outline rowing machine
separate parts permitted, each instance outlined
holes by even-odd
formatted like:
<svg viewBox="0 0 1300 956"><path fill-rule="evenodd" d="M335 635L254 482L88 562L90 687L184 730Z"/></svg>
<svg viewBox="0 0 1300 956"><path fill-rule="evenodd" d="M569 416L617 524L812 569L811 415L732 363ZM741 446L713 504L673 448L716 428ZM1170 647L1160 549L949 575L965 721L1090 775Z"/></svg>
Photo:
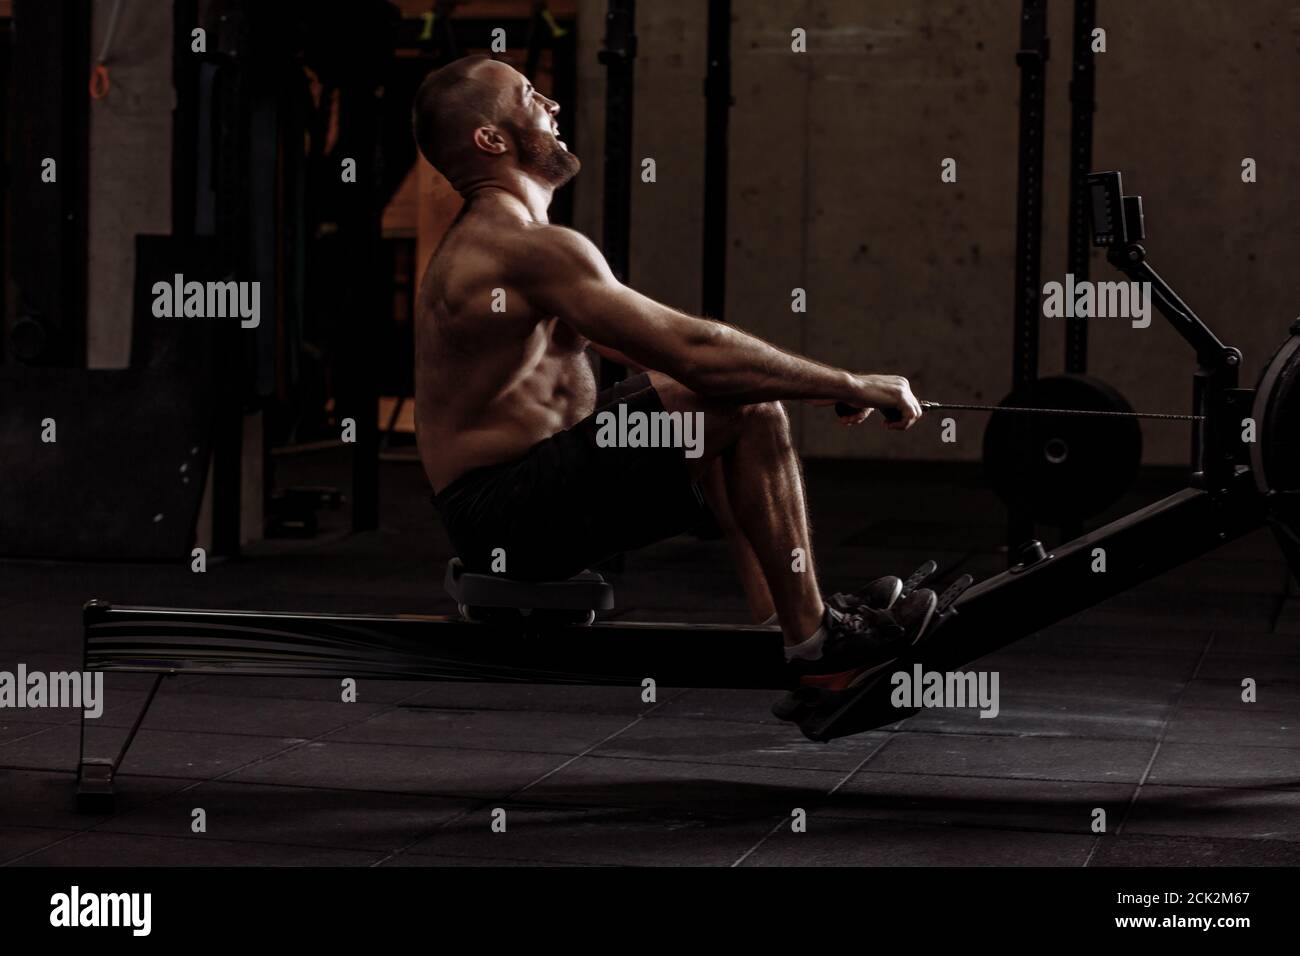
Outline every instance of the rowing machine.
<svg viewBox="0 0 1300 956"><path fill-rule="evenodd" d="M84 667L90 671L151 673L159 675L116 760L87 760L83 745L78 778L78 809L103 812L112 805L114 778L163 676L176 674L245 675L624 685L789 689L779 629L775 627L607 622L586 625L556 621L553 612L585 621L588 612L612 604L612 593L598 576L567 582L523 583L467 574L448 568L448 589L479 620L415 615L375 616L120 607L92 600L84 610ZM915 712L891 706L889 675L896 670L952 670L1271 522L1295 573L1300 574L1300 443L1285 440L1300 427L1300 320L1269 364L1256 391L1237 388L1240 352L1223 345L1148 265L1132 217L1094 224L1113 264L1136 281L1151 281L1158 308L1197 352L1190 487L1048 552L1036 541L1022 547L1017 565L962 592L917 651L860 687L827 697L802 727L811 739L826 740L895 722ZM1132 209L1137 197L1122 197L1118 172L1092 176L1100 209ZM1241 441L1241 422L1249 415L1258 425L1256 443ZM1096 548L1107 551L1106 573L1091 571Z"/></svg>

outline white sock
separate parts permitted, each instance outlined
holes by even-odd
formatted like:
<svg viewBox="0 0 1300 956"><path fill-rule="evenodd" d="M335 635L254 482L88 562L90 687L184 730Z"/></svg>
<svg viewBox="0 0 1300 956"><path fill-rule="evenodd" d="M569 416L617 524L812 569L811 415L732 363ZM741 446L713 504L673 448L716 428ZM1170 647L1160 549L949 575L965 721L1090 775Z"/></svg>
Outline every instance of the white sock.
<svg viewBox="0 0 1300 956"><path fill-rule="evenodd" d="M816 660L821 658L826 634L824 623L814 634L799 644L785 647L784 651L786 661L797 660Z"/></svg>

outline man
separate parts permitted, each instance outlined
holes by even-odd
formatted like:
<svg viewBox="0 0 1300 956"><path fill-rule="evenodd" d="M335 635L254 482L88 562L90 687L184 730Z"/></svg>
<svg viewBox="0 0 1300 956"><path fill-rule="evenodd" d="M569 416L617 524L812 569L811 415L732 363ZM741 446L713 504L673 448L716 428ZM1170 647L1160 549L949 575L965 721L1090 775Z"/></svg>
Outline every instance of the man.
<svg viewBox="0 0 1300 956"><path fill-rule="evenodd" d="M579 233L547 223L552 194L582 168L559 136L558 107L509 65L479 55L456 61L425 78L413 105L414 134L421 152L464 198L465 205L431 259L419 292L416 325L416 422L419 450L449 537L470 570L492 570L523 579L563 579L614 553L644 546L691 528L705 499L727 535L754 619L776 618L784 634L787 658L805 685L840 689L889 664L926 627L936 602L932 590L916 589L898 600L902 583L894 576L825 603L814 576L801 470L781 400L801 400L824 407L843 402L861 410L840 420L859 425L878 407L898 410L897 428L909 428L923 413L906 380L898 376L854 374L790 354L725 324L683 314L620 284L595 246ZM703 454L691 459L679 448L610 447L598 438L596 413L622 405L632 412L702 414ZM587 347L609 359L644 370L598 397Z"/></svg>

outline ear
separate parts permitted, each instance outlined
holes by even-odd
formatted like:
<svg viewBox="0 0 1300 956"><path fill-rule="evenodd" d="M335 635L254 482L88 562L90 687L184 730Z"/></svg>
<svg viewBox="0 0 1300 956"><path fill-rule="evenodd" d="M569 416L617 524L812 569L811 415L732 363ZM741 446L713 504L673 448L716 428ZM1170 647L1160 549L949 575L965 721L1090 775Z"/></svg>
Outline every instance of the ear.
<svg viewBox="0 0 1300 956"><path fill-rule="evenodd" d="M504 136L499 129L494 126L482 126L474 130L473 141L476 148L485 152L496 155L503 154L508 151L508 144Z"/></svg>

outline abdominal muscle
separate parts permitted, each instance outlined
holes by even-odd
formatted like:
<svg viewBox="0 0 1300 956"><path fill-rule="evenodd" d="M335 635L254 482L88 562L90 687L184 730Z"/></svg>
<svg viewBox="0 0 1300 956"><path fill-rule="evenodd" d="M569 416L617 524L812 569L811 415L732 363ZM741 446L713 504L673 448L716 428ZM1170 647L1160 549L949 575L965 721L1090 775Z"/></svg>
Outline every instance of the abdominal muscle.
<svg viewBox="0 0 1300 956"><path fill-rule="evenodd" d="M507 348L513 355L489 352L468 363L463 357L454 362L417 361L416 432L421 461L436 493L470 470L520 458L531 446L573 425L593 411L596 390L592 368L583 350L571 342L556 348L553 320L540 324L528 343L522 363L516 348Z"/></svg>

